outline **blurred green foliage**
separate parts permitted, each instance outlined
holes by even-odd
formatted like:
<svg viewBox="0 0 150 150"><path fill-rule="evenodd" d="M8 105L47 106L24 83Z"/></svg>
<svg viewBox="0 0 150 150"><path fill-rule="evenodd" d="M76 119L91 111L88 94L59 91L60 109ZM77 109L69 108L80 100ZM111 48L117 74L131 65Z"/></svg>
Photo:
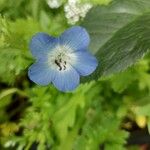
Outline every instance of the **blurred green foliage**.
<svg viewBox="0 0 150 150"><path fill-rule="evenodd" d="M98 81L94 81L80 85L77 90L71 93L62 93L58 91L51 85L44 87L38 86L28 80L27 73L28 66L34 61L29 51L28 44L33 34L37 32L45 32L57 36L67 28L69 27L66 20L63 8L63 4L59 9L50 9L45 0L32 0L28 1L22 0L18 1L10 0L0 0L0 10L1 14L0 21L0 101L0 150L9 149L21 150L23 149L28 150L32 147L37 147L38 150L45 150L49 149L56 150L72 150L96 150L103 148L106 150L123 150L128 148L125 145L129 136L131 128L134 121L141 128L145 128L147 126L150 132L150 54L148 54L134 65L123 72L99 79ZM101 1L92 0L91 3L96 4Z"/></svg>

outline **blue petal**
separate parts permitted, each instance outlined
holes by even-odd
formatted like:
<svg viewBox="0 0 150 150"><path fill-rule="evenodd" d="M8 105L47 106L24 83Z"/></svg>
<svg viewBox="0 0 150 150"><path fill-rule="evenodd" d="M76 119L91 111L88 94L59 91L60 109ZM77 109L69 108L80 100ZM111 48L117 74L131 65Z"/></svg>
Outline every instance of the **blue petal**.
<svg viewBox="0 0 150 150"><path fill-rule="evenodd" d="M88 47L90 40L89 35L85 29L79 26L74 26L76 27L72 27L64 32L60 37L60 44L67 45L75 51L86 49Z"/></svg>
<svg viewBox="0 0 150 150"><path fill-rule="evenodd" d="M58 42L58 39L50 36L48 34L42 33L37 33L37 34L33 36L30 43L30 47L32 55L36 57L37 58L39 58L45 54L47 54L47 52L53 48Z"/></svg>
<svg viewBox="0 0 150 150"><path fill-rule="evenodd" d="M52 81L55 87L61 91L65 92L67 91L71 91L75 89L79 84L79 79L80 81L79 76L79 74L77 73L75 69L70 66L70 69L66 71L58 71L56 75L54 80Z"/></svg>
<svg viewBox="0 0 150 150"><path fill-rule="evenodd" d="M74 64L71 65L77 70L77 71L80 75L85 76L89 75L93 72L94 72L98 64L97 59L91 54L87 51L77 51L79 52L75 52L76 56L76 60L77 59Z"/></svg>
<svg viewBox="0 0 150 150"><path fill-rule="evenodd" d="M46 63L38 62L36 62L36 63L30 66L28 71L28 75L30 79L31 80L37 84L40 85L47 85L54 79L55 75L55 71L50 68Z"/></svg>

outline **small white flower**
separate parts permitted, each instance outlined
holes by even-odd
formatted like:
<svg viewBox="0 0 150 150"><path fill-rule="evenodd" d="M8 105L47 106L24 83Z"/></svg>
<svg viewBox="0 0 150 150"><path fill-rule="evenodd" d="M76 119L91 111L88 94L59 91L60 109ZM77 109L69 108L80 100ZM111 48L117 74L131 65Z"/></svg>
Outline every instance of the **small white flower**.
<svg viewBox="0 0 150 150"><path fill-rule="evenodd" d="M80 0L68 0L68 2L64 7L65 15L68 20L69 25L70 24L74 24L80 20L80 19L84 18L89 10L91 9L92 5L90 3L86 3L82 4L78 1Z"/></svg>
<svg viewBox="0 0 150 150"><path fill-rule="evenodd" d="M4 146L6 148L10 147L14 147L16 143L13 141L7 141Z"/></svg>
<svg viewBox="0 0 150 150"><path fill-rule="evenodd" d="M47 4L48 4L50 8L59 8L61 6L62 2L59 0L47 0Z"/></svg>

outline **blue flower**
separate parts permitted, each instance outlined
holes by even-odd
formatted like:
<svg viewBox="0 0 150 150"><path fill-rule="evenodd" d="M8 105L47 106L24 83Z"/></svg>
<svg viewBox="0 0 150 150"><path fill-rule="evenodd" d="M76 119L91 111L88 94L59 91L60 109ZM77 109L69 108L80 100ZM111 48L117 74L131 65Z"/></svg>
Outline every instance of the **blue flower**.
<svg viewBox="0 0 150 150"><path fill-rule="evenodd" d="M80 76L86 76L91 74L96 68L98 63L95 57L91 55L88 51L88 47L90 40L89 36L85 29L81 27L77 26L76 26L67 30L63 33L62 33L60 37L56 38L44 33L38 33L34 36L33 37L30 44L30 47L32 55L36 58L36 63L35 63L29 67L28 74L29 78L34 82L39 85L47 85L51 83L58 89L65 92L68 91L74 90L79 84L80 80Z"/></svg>

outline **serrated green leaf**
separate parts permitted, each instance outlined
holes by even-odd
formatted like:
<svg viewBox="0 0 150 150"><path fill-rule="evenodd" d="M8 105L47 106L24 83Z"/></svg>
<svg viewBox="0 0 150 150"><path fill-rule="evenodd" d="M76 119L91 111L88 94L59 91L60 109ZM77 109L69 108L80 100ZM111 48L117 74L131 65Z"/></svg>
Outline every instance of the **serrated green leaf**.
<svg viewBox="0 0 150 150"><path fill-rule="evenodd" d="M79 94L70 99L70 101L62 107L55 113L54 113L53 117L53 121L55 125L55 127L57 131L58 133L59 131L59 138L62 140L66 137L67 133L68 127L72 127L74 124L76 115L76 111L78 107L84 107L84 101L85 99L83 95L81 94L80 96ZM62 119L63 117L63 121Z"/></svg>
<svg viewBox="0 0 150 150"><path fill-rule="evenodd" d="M150 47L150 0L117 0L106 6L102 6L96 7L91 10L82 24L88 31L91 37L91 42L90 49L92 53L96 55L96 56L99 61L99 65L96 71L90 76L85 79L85 81L94 79L98 79L101 76L109 75L113 73L121 71L125 69L134 63L146 53Z"/></svg>

